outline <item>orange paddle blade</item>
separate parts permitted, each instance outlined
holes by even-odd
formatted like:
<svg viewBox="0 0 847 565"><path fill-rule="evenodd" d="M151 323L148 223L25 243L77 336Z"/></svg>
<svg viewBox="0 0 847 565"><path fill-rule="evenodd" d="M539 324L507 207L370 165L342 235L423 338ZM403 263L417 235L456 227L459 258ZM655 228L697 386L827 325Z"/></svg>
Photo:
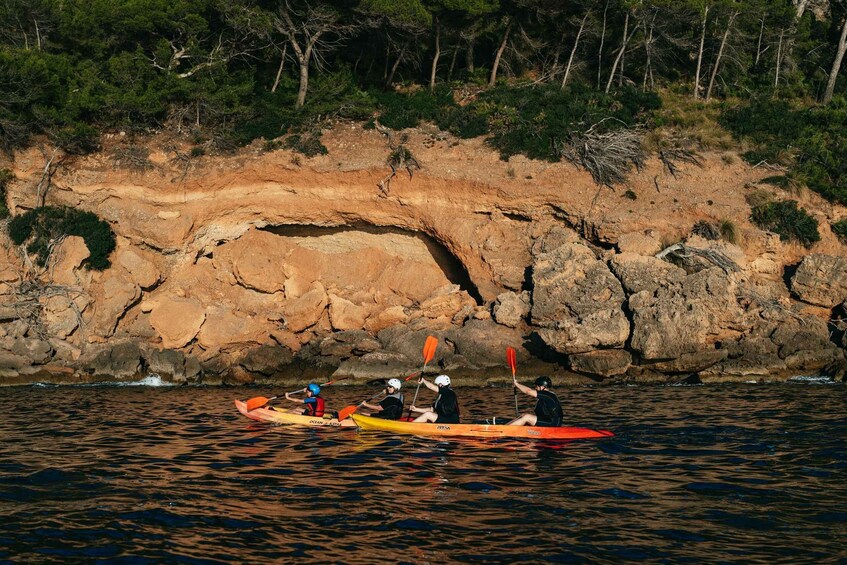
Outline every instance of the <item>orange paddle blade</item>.
<svg viewBox="0 0 847 565"><path fill-rule="evenodd" d="M513 347L508 347L506 351L507 361L511 369L513 376L515 375L516 371L516 351Z"/></svg>
<svg viewBox="0 0 847 565"><path fill-rule="evenodd" d="M433 336L428 336L426 340L424 345L423 352L424 364L426 364L433 359L438 344L438 340Z"/></svg>
<svg viewBox="0 0 847 565"><path fill-rule="evenodd" d="M357 405L351 405L341 409L338 413L338 420L341 421L345 419L351 415L358 410L359 406Z"/></svg>
<svg viewBox="0 0 847 565"><path fill-rule="evenodd" d="M265 406L271 399L264 397L256 397L248 400L246 404L246 410L249 411Z"/></svg>

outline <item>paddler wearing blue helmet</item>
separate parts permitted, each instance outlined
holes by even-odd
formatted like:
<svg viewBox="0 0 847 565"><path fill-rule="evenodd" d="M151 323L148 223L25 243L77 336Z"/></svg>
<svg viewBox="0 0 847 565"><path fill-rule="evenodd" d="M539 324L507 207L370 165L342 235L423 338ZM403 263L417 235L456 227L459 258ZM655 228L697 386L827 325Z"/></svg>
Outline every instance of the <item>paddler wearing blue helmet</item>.
<svg viewBox="0 0 847 565"><path fill-rule="evenodd" d="M305 409L303 415L319 417L323 417L325 409L325 401L320 395L321 389L319 385L311 383L301 391L306 393L306 398L302 399L292 398L288 392L285 393L285 398L290 401L299 403L300 402L305 403Z"/></svg>

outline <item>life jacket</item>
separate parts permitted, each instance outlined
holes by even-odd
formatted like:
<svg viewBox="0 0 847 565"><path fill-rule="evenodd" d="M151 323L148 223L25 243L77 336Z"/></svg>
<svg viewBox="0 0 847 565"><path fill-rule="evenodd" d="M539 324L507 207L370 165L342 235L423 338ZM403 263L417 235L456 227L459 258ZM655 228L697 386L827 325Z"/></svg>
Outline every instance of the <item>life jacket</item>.
<svg viewBox="0 0 847 565"><path fill-rule="evenodd" d="M323 398L319 396L313 397L316 402L306 402L304 400L306 408L304 414L308 416L323 417L325 409L325 402Z"/></svg>
<svg viewBox="0 0 847 565"><path fill-rule="evenodd" d="M402 415L404 407L404 397L400 392L396 392L388 395L379 403L382 409L377 415L379 417L385 419L395 420L399 419Z"/></svg>
<svg viewBox="0 0 847 565"><path fill-rule="evenodd" d="M552 392L548 390L539 390L537 393L537 402L535 408L535 414L539 420L541 420L559 425L563 418L563 411L558 397Z"/></svg>
<svg viewBox="0 0 847 565"><path fill-rule="evenodd" d="M458 422L460 418L460 410L455 392L448 386L444 386L439 389L439 394L433 405L433 411L437 413L439 417L438 420L445 422Z"/></svg>

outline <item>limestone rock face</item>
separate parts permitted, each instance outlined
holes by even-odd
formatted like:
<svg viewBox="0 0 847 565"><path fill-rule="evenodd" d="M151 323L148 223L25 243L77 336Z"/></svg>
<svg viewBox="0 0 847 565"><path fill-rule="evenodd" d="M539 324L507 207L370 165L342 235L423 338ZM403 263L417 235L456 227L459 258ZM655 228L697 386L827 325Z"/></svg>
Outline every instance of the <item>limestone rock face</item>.
<svg viewBox="0 0 847 565"><path fill-rule="evenodd" d="M150 323L161 337L163 347L169 349L177 349L185 346L196 337L206 318L206 310L198 300L191 298L173 297L169 296L161 298L151 312Z"/></svg>
<svg viewBox="0 0 847 565"><path fill-rule="evenodd" d="M53 269L53 283L63 285L75 286L81 284L80 276L85 276L79 270L82 262L91 255L82 237L74 236L69 236L63 240L59 250L56 263Z"/></svg>
<svg viewBox="0 0 847 565"><path fill-rule="evenodd" d="M334 329L339 330L355 330L363 328L366 320L367 313L366 309L334 294L329 294L329 312L330 320Z"/></svg>
<svg viewBox="0 0 847 565"><path fill-rule="evenodd" d="M811 254L804 258L791 280L791 291L805 302L812 304L831 308L847 300L847 258L836 256L817 254Z"/></svg>
<svg viewBox="0 0 847 565"><path fill-rule="evenodd" d="M573 354L568 357L570 367L573 371L606 377L624 374L630 366L632 362L632 356L628 351L621 349L610 349L606 350L597 350L584 353Z"/></svg>
<svg viewBox="0 0 847 565"><path fill-rule="evenodd" d="M736 283L719 268L711 268L688 276L680 283L651 292L643 291L630 296L629 305L633 318L632 349L646 360L674 359L687 354L714 348L716 342L737 338L744 327L744 314L736 298Z"/></svg>
<svg viewBox="0 0 847 565"><path fill-rule="evenodd" d="M286 302L283 308L283 313L286 329L293 332L300 332L316 324L320 319L328 303L328 298L323 286L318 282L313 288L298 298Z"/></svg>
<svg viewBox="0 0 847 565"><path fill-rule="evenodd" d="M533 269L533 286L531 317L531 324L541 329L537 332L548 346L561 353L580 353L599 348L618 348L623 346L629 334L629 323L622 309L625 296L620 282L610 271L604 262L596 258L590 249L579 243L561 245L552 251L538 254Z"/></svg>
<svg viewBox="0 0 847 565"><path fill-rule="evenodd" d="M111 336L114 332L118 321L130 305L137 301L141 295L141 289L130 277L126 271L120 268L107 270L100 281L92 287L93 298L96 305L89 322L92 334L104 339Z"/></svg>
<svg viewBox="0 0 847 565"><path fill-rule="evenodd" d="M124 268L129 275L129 279L134 282L143 289L150 288L159 282L161 276L154 259L152 253L128 247L116 251L114 262Z"/></svg>
<svg viewBox="0 0 847 565"><path fill-rule="evenodd" d="M612 257L609 263L611 270L620 280L627 294L631 295L643 291L652 291L661 286L667 286L674 283L680 283L686 275L684 270L670 263L654 257L625 252Z"/></svg>
<svg viewBox="0 0 847 565"><path fill-rule="evenodd" d="M530 309L530 295L528 291L523 291L519 294L509 291L498 296L493 307L493 314L495 321L499 324L512 328L518 327L525 319L529 313Z"/></svg>

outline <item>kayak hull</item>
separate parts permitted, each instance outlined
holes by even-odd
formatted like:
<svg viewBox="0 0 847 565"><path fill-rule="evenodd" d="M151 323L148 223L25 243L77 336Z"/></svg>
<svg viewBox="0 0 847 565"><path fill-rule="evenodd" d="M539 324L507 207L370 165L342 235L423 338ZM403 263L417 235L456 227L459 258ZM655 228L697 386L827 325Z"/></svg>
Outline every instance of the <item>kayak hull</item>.
<svg viewBox="0 0 847 565"><path fill-rule="evenodd" d="M282 425L291 425L313 427L355 427L355 423L350 418L339 422L335 417L330 419L321 417L308 416L270 409L264 407L255 409L247 412L246 403L240 400L235 400L235 405L239 412L248 418L252 420Z"/></svg>
<svg viewBox="0 0 847 565"><path fill-rule="evenodd" d="M364 430L378 430L404 434L435 436L471 437L484 438L517 438L540 439L585 439L611 437L615 435L610 431L575 427L553 427L519 426L484 424L458 424L420 423L386 420L353 413L352 418L358 427Z"/></svg>

